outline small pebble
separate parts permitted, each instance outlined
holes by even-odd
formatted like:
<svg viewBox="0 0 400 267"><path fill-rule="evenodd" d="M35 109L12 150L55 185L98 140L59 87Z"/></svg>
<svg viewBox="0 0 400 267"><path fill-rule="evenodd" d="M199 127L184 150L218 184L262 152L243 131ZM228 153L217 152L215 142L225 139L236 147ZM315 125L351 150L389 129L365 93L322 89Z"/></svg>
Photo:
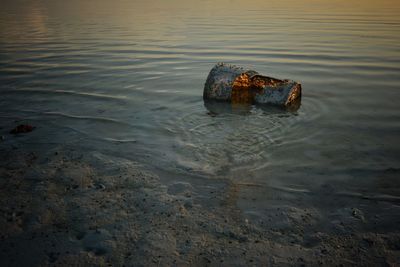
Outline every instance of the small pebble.
<svg viewBox="0 0 400 267"><path fill-rule="evenodd" d="M22 124L17 126L9 132L12 134L27 133L32 131L36 128L34 126L30 125L24 125Z"/></svg>
<svg viewBox="0 0 400 267"><path fill-rule="evenodd" d="M97 188L101 190L105 190L106 186L105 188L105 185L101 184L99 184L98 183Z"/></svg>

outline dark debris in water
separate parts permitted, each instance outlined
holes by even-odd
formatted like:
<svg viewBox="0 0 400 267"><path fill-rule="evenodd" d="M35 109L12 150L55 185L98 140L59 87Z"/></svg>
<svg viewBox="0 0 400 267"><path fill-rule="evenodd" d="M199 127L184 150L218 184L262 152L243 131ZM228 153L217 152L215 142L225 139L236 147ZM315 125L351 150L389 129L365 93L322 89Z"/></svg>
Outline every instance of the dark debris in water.
<svg viewBox="0 0 400 267"><path fill-rule="evenodd" d="M12 134L27 133L32 131L37 127L35 127L31 125L26 124L22 124L20 125L19 125L10 131L11 135Z"/></svg>

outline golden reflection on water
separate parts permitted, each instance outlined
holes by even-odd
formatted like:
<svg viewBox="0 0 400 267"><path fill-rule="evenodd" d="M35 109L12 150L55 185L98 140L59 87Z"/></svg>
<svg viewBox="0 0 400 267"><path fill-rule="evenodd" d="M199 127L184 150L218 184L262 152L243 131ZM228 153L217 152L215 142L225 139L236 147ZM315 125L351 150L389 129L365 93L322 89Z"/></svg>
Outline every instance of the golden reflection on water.
<svg viewBox="0 0 400 267"><path fill-rule="evenodd" d="M3 22L13 23L7 30L4 24L0 29L2 34L6 33L10 36L12 32L16 33L27 31L22 27L33 27L39 33L46 33L46 24L44 20L49 17L61 18L66 22L73 22L77 23L84 22L120 25L126 25L129 20L131 27L141 31L145 31L151 28L151 33L162 35L165 24L185 27L186 22L200 17L208 18L216 23L223 23L223 19L235 18L238 22L247 17L251 18L251 14L261 12L265 13L260 23L268 21L272 18L281 17L288 20L313 18L326 19L341 19L347 17L354 19L365 20L375 19L384 20L394 20L399 21L400 11L400 1L394 0L384 0L380 1L370 0L334 0L330 1L320 0L287 0L282 1L272 0L268 1L260 0L243 1L237 0L221 0L189 1L177 0L163 1L159 0L141 1L130 1L126 0L114 1L101 0L97 1L11 1L2 2L2 9L0 13ZM154 24L158 25L159 32L154 28ZM31 23L28 25L21 24L25 21Z"/></svg>

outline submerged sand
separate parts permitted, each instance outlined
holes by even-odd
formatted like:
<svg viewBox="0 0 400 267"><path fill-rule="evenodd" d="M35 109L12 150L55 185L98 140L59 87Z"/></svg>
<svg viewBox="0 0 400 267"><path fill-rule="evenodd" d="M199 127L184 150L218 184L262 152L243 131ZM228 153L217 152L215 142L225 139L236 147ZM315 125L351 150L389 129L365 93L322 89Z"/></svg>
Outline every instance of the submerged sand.
<svg viewBox="0 0 400 267"><path fill-rule="evenodd" d="M337 220L321 226L324 217L314 206L282 205L276 208L268 203L257 203L258 185L236 184L226 179L194 182L166 182L146 167L134 161L107 155L98 151L83 151L76 146L59 144L42 144L30 140L29 133L21 137L7 134L3 128L4 139L0 144L0 205L1 209L0 226L0 266L233 266L271 265L282 266L343 266L394 266L400 263L400 227L384 227L398 219L398 209L384 212L393 216L372 216L360 209L349 206L341 208ZM266 205L264 216L257 220L253 220L243 212L254 205ZM376 205L385 208L384 200L366 200ZM387 176L398 176L398 170L389 170Z"/></svg>

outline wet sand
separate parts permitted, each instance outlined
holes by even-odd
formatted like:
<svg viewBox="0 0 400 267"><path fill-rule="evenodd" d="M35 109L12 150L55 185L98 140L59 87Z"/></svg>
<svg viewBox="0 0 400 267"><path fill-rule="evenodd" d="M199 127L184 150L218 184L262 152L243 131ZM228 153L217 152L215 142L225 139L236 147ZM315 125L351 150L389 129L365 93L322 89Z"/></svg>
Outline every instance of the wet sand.
<svg viewBox="0 0 400 267"><path fill-rule="evenodd" d="M83 150L79 146L47 143L39 137L44 126L31 133L16 135L8 134L8 124L1 129L3 139L0 143L0 204L1 209L0 230L0 261L2 266L231 266L269 265L274 266L353 266L396 266L400 261L400 228L394 224L398 217L398 203L385 204L385 200L357 199L340 208L340 201L336 203L280 202L272 197L268 203L258 201L257 194L265 194L264 189L254 184L235 183L226 179L207 181L202 180L186 182L168 182L137 162L104 154L97 151ZM323 214L317 205L335 207L335 220L330 214ZM400 171L393 169L386 172L387 178L395 179ZM263 210L262 216L252 217L252 209ZM369 212L377 208L375 215Z"/></svg>

